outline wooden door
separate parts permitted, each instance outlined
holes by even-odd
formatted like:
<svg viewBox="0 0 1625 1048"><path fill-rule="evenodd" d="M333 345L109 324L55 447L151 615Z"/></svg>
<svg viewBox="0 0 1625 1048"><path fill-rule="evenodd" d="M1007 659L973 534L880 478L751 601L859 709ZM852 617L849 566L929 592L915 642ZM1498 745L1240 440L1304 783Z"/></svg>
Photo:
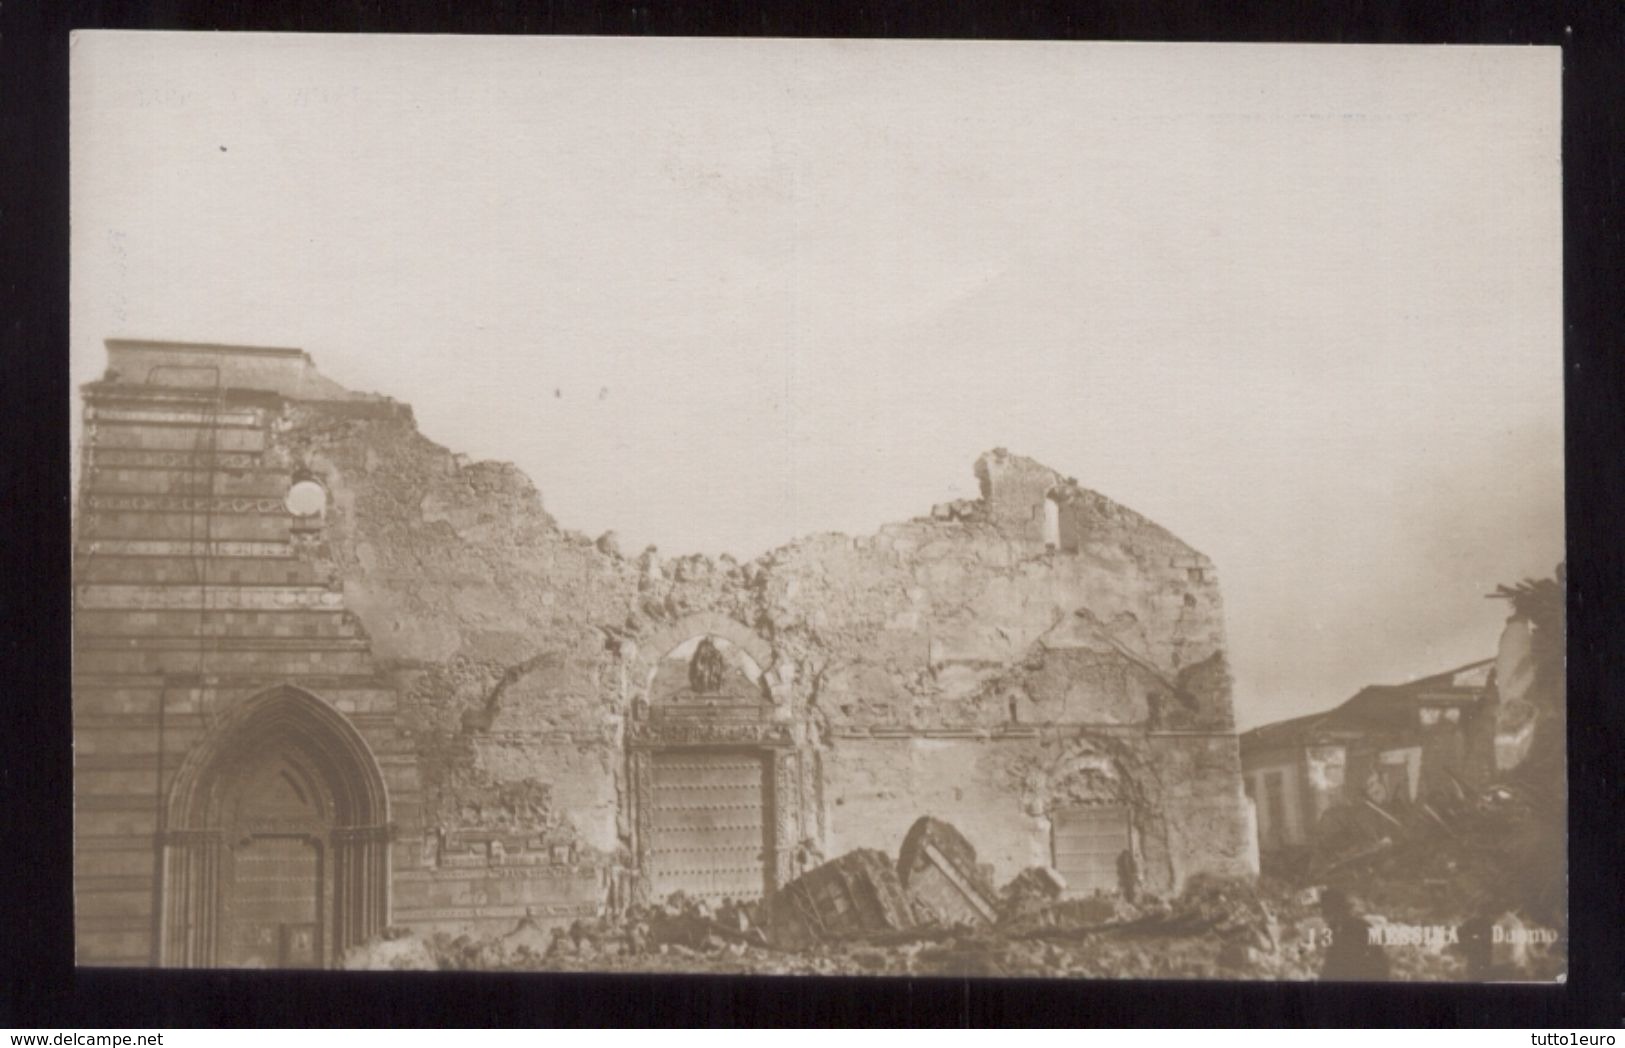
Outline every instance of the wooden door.
<svg viewBox="0 0 1625 1048"><path fill-rule="evenodd" d="M653 809L649 822L653 837L646 850L652 895L657 900L677 891L713 902L728 898L741 901L760 898L766 890L771 863L770 809L767 787L768 761L761 753L676 750L652 755Z"/></svg>
<svg viewBox="0 0 1625 1048"><path fill-rule="evenodd" d="M241 840L232 850L230 894L226 923L225 964L230 967L265 968L307 968L321 965L322 854L318 843L305 836L264 834Z"/></svg>
<svg viewBox="0 0 1625 1048"><path fill-rule="evenodd" d="M326 849L331 820L328 803L309 774L297 762L273 756L248 770L241 783L228 845L228 859L222 890L222 963L227 967L292 968L320 967L324 962L327 890Z"/></svg>

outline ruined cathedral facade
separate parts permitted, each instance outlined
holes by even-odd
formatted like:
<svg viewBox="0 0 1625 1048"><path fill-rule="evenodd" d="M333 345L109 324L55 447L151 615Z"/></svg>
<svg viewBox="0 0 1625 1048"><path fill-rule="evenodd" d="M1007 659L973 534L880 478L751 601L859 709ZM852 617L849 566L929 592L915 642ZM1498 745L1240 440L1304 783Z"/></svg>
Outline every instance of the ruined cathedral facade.
<svg viewBox="0 0 1625 1048"><path fill-rule="evenodd" d="M974 463L982 495L861 537L811 535L748 562L630 552L560 527L525 476L507 464L469 462L421 436L406 404L337 387L299 350L114 340L105 377L87 386L75 542L74 692L77 959L87 965L324 966L389 927L487 934L526 916L560 923L680 892L712 899L760 899L825 860L862 846L891 852L922 814L954 824L1000 883L1031 865L1053 866L1073 893L1176 890L1195 873L1248 874L1257 868L1252 818L1242 790L1217 583L1211 561L1150 521L1033 461L996 449Z"/></svg>

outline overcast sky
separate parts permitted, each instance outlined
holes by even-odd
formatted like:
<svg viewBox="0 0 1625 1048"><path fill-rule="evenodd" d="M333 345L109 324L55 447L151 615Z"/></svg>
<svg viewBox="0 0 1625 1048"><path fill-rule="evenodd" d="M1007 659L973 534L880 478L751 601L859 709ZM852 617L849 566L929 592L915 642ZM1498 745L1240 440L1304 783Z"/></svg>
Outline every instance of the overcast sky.
<svg viewBox="0 0 1625 1048"><path fill-rule="evenodd" d="M971 462L994 445L1032 456L1162 523L1218 563L1243 727L1330 706L1367 683L1404 681L1492 654L1504 607L1482 597L1498 582L1550 572L1562 555L1559 57L1556 49L512 39L82 33L73 44L73 375L76 386L102 372L106 337L301 346L335 381L411 402L426 436L459 452L518 463L564 527L620 533L624 547L753 555L810 531L866 532L976 491Z"/></svg>

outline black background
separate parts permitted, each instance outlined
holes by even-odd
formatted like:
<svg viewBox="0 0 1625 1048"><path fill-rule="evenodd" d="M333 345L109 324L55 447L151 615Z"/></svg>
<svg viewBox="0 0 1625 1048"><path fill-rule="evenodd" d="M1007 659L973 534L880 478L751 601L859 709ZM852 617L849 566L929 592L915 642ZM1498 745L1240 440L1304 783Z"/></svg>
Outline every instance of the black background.
<svg viewBox="0 0 1625 1048"><path fill-rule="evenodd" d="M1625 751L1625 621L1618 610L1625 548L1621 493L1625 485L1625 343L1621 338L1622 219L1625 23L1610 0L1564 3L1293 2L1281 3L875 3L785 5L655 0L618 4L453 0L407 5L360 2L6 2L0 8L0 256L0 513L0 717L0 1027L551 1025L1492 1025L1536 1030L1620 1025L1625 1016L1621 930L1621 756ZM68 31L75 28L716 36L802 36L1380 43L1554 44L1563 46L1563 108L1571 824L1571 972L1566 986L1378 985L525 975L425 973L239 973L75 970L72 965L68 303Z"/></svg>

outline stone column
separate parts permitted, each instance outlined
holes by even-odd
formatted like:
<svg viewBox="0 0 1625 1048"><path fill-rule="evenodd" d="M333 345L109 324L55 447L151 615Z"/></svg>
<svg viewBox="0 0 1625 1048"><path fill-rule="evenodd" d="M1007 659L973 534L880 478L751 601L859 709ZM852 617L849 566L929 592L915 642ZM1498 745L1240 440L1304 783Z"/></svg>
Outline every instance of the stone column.
<svg viewBox="0 0 1625 1048"><path fill-rule="evenodd" d="M773 890L781 888L796 876L794 861L800 838L799 834L801 805L799 776L799 756L792 749L776 749L772 752L773 774L773 792L772 801L774 825L773 848Z"/></svg>
<svg viewBox="0 0 1625 1048"><path fill-rule="evenodd" d="M631 822L631 838L634 874L633 883L633 903L640 905L648 904L651 890L650 865L647 850L653 838L652 826L653 782L650 751L640 748L632 751L629 761L631 776L631 796L633 815Z"/></svg>
<svg viewBox="0 0 1625 1048"><path fill-rule="evenodd" d="M388 925L390 909L390 874L389 870L390 834L388 826L343 827L333 832L334 909L332 927L331 959L336 963L345 951L378 935Z"/></svg>
<svg viewBox="0 0 1625 1048"><path fill-rule="evenodd" d="M163 913L157 950L160 965L168 967L210 967L217 963L217 947L220 907L220 872L223 843L220 830L174 830L164 836L161 892Z"/></svg>

